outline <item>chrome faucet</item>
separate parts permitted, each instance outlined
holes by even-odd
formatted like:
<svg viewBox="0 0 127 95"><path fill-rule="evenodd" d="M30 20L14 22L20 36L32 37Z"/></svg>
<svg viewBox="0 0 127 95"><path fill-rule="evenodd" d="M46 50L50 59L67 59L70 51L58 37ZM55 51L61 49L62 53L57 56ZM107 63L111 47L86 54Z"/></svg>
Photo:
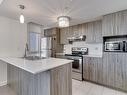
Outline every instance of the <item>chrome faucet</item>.
<svg viewBox="0 0 127 95"><path fill-rule="evenodd" d="M25 51L24 57L27 57L27 54L29 50L28 48L28 44L26 42Z"/></svg>

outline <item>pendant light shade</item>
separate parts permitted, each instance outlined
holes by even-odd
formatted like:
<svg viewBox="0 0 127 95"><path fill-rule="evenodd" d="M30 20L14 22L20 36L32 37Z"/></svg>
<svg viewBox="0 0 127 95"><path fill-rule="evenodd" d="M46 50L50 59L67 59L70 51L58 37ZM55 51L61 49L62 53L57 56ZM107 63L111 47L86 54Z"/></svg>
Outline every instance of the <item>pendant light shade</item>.
<svg viewBox="0 0 127 95"><path fill-rule="evenodd" d="M70 18L66 16L60 16L59 18L58 16L58 21L59 27L68 27L69 26L69 22Z"/></svg>
<svg viewBox="0 0 127 95"><path fill-rule="evenodd" d="M20 23L24 23L25 19L24 20L24 15L21 14L19 18L20 22ZM24 5L19 5L19 7L22 11L26 8L25 7Z"/></svg>
<svg viewBox="0 0 127 95"><path fill-rule="evenodd" d="M23 15L20 15L20 23L24 23L24 19L25 20Z"/></svg>

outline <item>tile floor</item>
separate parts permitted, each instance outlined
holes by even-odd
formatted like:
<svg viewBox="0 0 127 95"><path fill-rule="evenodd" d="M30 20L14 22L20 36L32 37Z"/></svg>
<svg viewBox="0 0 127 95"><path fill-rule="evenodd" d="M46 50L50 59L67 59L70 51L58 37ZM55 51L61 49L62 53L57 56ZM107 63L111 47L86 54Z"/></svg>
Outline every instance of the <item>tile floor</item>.
<svg viewBox="0 0 127 95"><path fill-rule="evenodd" d="M3 86L1 87L0 88L0 95L17 95L7 86Z"/></svg>
<svg viewBox="0 0 127 95"><path fill-rule="evenodd" d="M72 80L73 95L127 95L127 93L125 93L111 89L98 85L88 82L81 82L76 80ZM15 94L14 94L8 86L3 86L1 87L0 88L0 95L17 95Z"/></svg>
<svg viewBox="0 0 127 95"><path fill-rule="evenodd" d="M82 82L76 80L72 80L73 90L73 95L127 95L127 93L122 92L108 88L98 85L88 82L84 82L86 81Z"/></svg>

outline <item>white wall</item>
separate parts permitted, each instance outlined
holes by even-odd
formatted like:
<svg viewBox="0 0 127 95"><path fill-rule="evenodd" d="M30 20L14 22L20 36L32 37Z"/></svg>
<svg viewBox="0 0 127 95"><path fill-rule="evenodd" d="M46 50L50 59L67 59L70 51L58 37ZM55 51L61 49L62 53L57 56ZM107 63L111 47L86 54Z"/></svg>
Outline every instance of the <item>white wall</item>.
<svg viewBox="0 0 127 95"><path fill-rule="evenodd" d="M79 42L74 42L72 46L75 47L87 47L88 49L88 54L91 55L95 55L102 56L103 50L103 44L101 43L91 43L87 44L89 43Z"/></svg>
<svg viewBox="0 0 127 95"><path fill-rule="evenodd" d="M25 43L26 45L27 37L27 24L20 24L19 21L13 20L5 17L1 17L0 15L0 56L13 56L11 57L15 56L18 57L19 55L19 57L24 55ZM7 71L6 64L1 61L0 62L0 86L6 83L7 79Z"/></svg>

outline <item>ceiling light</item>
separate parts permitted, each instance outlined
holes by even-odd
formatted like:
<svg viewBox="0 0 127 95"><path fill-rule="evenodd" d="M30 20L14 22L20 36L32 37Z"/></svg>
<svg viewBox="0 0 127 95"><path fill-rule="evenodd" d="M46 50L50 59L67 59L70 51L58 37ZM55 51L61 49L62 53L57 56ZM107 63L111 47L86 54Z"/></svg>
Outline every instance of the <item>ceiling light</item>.
<svg viewBox="0 0 127 95"><path fill-rule="evenodd" d="M24 19L25 20L23 15L20 15L20 23L24 23Z"/></svg>
<svg viewBox="0 0 127 95"><path fill-rule="evenodd" d="M66 16L60 16L59 18L58 16L58 21L59 27L68 27L69 25L70 17Z"/></svg>
<svg viewBox="0 0 127 95"><path fill-rule="evenodd" d="M23 14L21 14L19 20L20 18L20 23L24 23L25 20ZM23 5L19 5L19 8L22 10L26 9L25 8L25 6Z"/></svg>

